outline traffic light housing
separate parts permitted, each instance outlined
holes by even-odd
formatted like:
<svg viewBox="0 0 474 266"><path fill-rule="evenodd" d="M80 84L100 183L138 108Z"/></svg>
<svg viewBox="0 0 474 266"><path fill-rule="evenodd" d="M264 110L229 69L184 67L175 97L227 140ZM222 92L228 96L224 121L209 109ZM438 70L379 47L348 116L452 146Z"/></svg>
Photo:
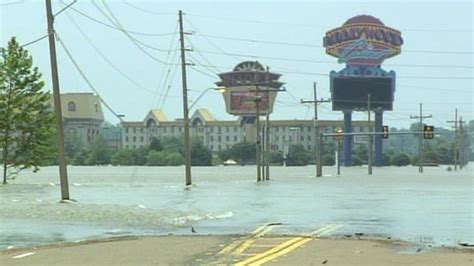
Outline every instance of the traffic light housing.
<svg viewBox="0 0 474 266"><path fill-rule="evenodd" d="M433 139L434 137L434 126L424 125L423 131L423 135L424 139Z"/></svg>
<svg viewBox="0 0 474 266"><path fill-rule="evenodd" d="M336 138L339 142L340 141L343 139L343 130L339 128L340 129L336 129L336 135L337 133Z"/></svg>
<svg viewBox="0 0 474 266"><path fill-rule="evenodd" d="M382 129L382 138L384 139L388 139L389 137L389 127L387 126L383 126Z"/></svg>

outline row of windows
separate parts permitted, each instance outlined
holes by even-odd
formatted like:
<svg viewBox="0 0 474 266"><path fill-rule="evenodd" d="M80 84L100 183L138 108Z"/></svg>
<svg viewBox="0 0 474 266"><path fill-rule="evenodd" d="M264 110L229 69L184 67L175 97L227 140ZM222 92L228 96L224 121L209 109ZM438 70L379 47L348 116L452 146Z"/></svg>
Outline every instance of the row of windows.
<svg viewBox="0 0 474 266"><path fill-rule="evenodd" d="M222 136L216 136L216 137L215 139L213 135L209 136L209 141L211 141L211 142L215 140L218 141L222 141ZM238 136L233 136L233 141L236 142L238 141ZM230 142L230 136L226 136L225 139L228 142Z"/></svg>

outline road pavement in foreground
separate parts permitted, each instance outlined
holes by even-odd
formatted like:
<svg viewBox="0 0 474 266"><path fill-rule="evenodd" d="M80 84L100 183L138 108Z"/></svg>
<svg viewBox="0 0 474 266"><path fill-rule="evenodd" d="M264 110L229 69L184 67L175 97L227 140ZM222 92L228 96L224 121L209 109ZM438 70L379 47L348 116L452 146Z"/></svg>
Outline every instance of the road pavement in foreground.
<svg viewBox="0 0 474 266"><path fill-rule="evenodd" d="M271 235L271 231L280 224L267 224L259 227L247 235L219 236L171 236L136 238L113 241L100 241L4 251L0 254L0 265L7 265L160 265L164 264L183 265L234 265L238 266L251 265L400 265L474 265L474 249L452 249L431 248L427 246L419 246L412 243L384 240L361 240L358 236L342 239L335 239L327 238L343 226L334 224L322 227L306 234L294 236L280 235Z"/></svg>

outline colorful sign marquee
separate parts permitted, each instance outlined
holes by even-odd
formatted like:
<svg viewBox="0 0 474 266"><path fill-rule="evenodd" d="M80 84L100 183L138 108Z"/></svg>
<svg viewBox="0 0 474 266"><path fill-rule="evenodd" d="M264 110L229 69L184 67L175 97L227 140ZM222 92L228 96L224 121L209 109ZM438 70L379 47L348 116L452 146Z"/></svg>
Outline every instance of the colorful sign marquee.
<svg viewBox="0 0 474 266"><path fill-rule="evenodd" d="M354 17L345 22L342 26L327 32L323 41L327 53L338 58L338 63L345 63L349 65L380 65L386 59L400 54L401 48L403 41L401 34L398 30L393 29L386 26L378 19L371 16L363 15Z"/></svg>
<svg viewBox="0 0 474 266"><path fill-rule="evenodd" d="M231 105L231 112L235 113L236 112L243 112L256 113L256 98L257 100L256 92L242 91L237 91L235 92L231 92L231 97L230 101ZM262 113L266 112L268 108L268 101L269 103L268 93L260 93L258 98L260 99L259 108Z"/></svg>

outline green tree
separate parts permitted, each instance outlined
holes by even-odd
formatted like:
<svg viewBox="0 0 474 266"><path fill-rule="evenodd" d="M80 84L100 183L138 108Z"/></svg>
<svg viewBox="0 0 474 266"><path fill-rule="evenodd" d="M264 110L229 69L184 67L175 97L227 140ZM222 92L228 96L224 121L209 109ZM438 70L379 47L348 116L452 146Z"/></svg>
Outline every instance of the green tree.
<svg viewBox="0 0 474 266"><path fill-rule="evenodd" d="M397 153L399 154L395 154L391 157L390 162L392 165L399 166L405 166L410 164L410 158L407 154L401 153Z"/></svg>
<svg viewBox="0 0 474 266"><path fill-rule="evenodd" d="M206 147L203 144L199 139L193 139L192 141L191 154L191 161L193 166L208 166L212 165L212 152Z"/></svg>
<svg viewBox="0 0 474 266"><path fill-rule="evenodd" d="M312 158L310 157L312 157L310 153L304 149L302 145L291 145L289 149L289 155L287 158L286 165L289 166L301 166L308 165L308 164Z"/></svg>
<svg viewBox="0 0 474 266"><path fill-rule="evenodd" d="M163 147L159 139L155 137L153 137L150 144L149 149L150 150L159 151L163 150Z"/></svg>
<svg viewBox="0 0 474 266"><path fill-rule="evenodd" d="M151 166L163 166L167 165L167 160L166 151L158 151L153 150L149 151L146 157L146 165Z"/></svg>
<svg viewBox="0 0 474 266"><path fill-rule="evenodd" d="M107 145L107 144L103 137L99 135L93 145L88 155L85 163L88 165L105 165L110 164L111 152Z"/></svg>
<svg viewBox="0 0 474 266"><path fill-rule="evenodd" d="M0 63L0 146L2 150L3 172L3 184L6 184L9 171L17 172L23 169L32 167L35 171L39 170L39 166L45 156L50 153L50 146L48 142L53 131L54 127L54 119L49 102L49 94L42 91L44 83L41 79L41 75L36 67L33 67L33 60L26 50L19 46L15 38L12 38L8 44L8 48L2 52Z"/></svg>
<svg viewBox="0 0 474 266"><path fill-rule="evenodd" d="M118 150L120 151L116 151L111 157L111 164L114 165L135 165L135 160L134 151L130 150Z"/></svg>
<svg viewBox="0 0 474 266"><path fill-rule="evenodd" d="M323 154L322 161L324 166L331 166L335 165L335 159L334 155L330 154L325 154L324 156Z"/></svg>

